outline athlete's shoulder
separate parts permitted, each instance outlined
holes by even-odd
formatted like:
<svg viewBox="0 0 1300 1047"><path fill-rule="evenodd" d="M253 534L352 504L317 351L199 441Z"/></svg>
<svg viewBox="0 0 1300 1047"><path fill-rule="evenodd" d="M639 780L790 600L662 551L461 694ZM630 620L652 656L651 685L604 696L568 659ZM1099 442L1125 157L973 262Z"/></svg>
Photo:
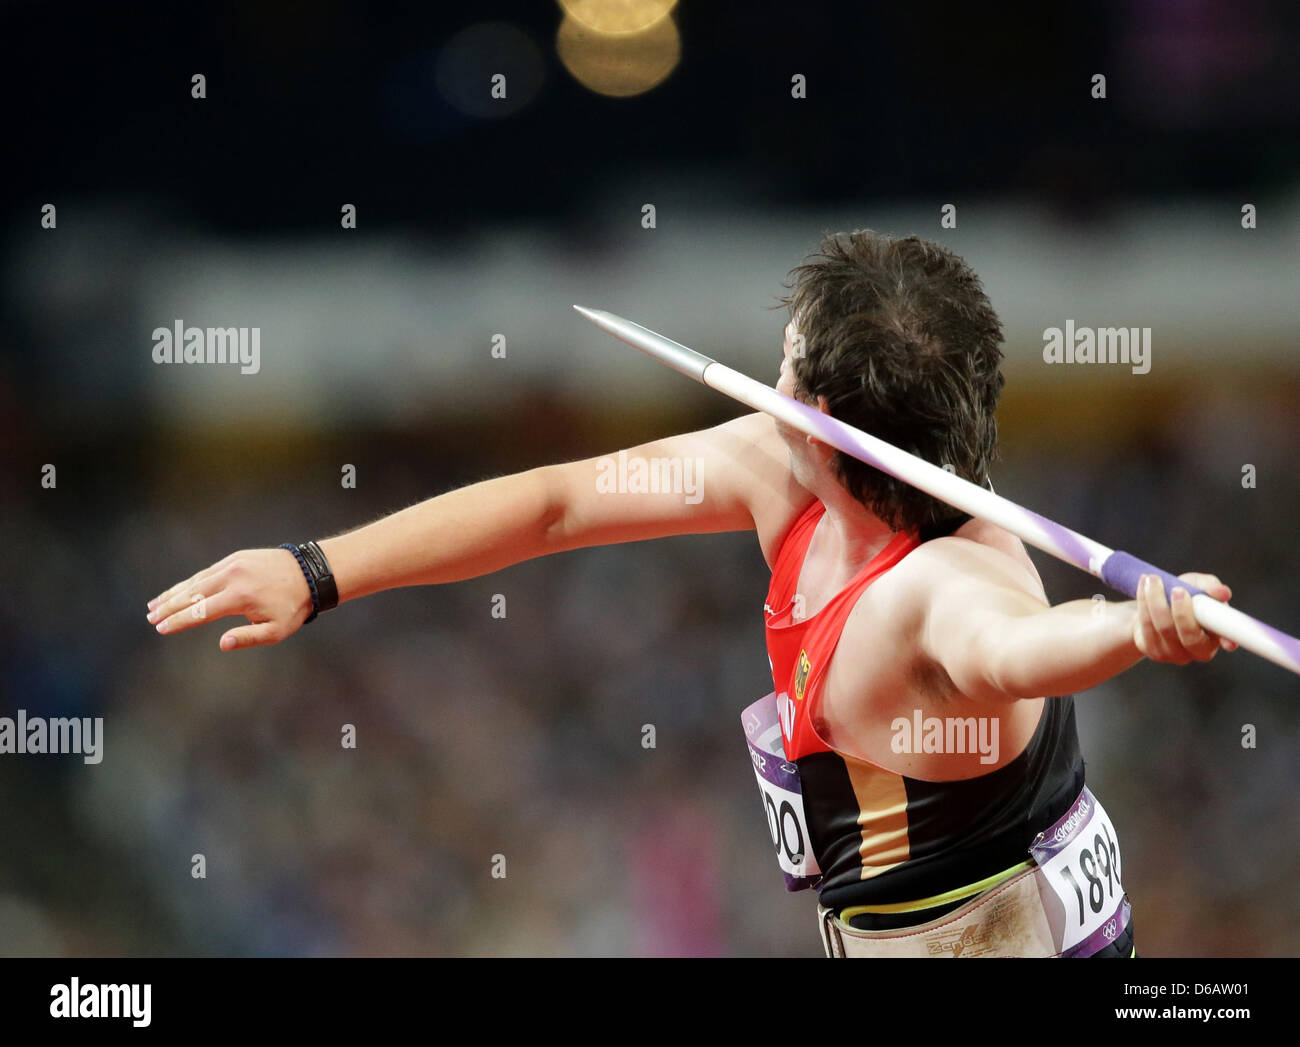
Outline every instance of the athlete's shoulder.
<svg viewBox="0 0 1300 1047"><path fill-rule="evenodd" d="M799 484L790 468L788 450L773 418L763 413L757 412L736 418L709 431L716 447L725 451L730 469L729 483L735 485L737 495L749 507L766 561L770 566L774 564L782 542L800 516L816 501L815 496Z"/></svg>
<svg viewBox="0 0 1300 1047"><path fill-rule="evenodd" d="M958 533L919 543L886 576L888 584L881 587L881 591L914 589L923 595L950 591L966 582L983 582L1022 589L1035 595L1041 595L1041 589L1031 563L1016 556L1015 550L993 542L979 540Z"/></svg>
<svg viewBox="0 0 1300 1047"><path fill-rule="evenodd" d="M846 635L855 640L870 636L901 651L910 651L937 608L958 603L976 608L987 595L1010 588L1046 602L1036 575L1008 549L956 534L919 543L864 591L846 625Z"/></svg>
<svg viewBox="0 0 1300 1047"><path fill-rule="evenodd" d="M958 532L920 542L907 558L913 564L945 564L958 565L1015 563L1006 551L969 535Z"/></svg>
<svg viewBox="0 0 1300 1047"><path fill-rule="evenodd" d="M967 582L981 582L1024 590L1037 598L1045 599L1040 579L1020 540L1002 529L982 521L972 521L952 534L921 542L889 573L890 583L881 590L918 590L920 594L950 592Z"/></svg>

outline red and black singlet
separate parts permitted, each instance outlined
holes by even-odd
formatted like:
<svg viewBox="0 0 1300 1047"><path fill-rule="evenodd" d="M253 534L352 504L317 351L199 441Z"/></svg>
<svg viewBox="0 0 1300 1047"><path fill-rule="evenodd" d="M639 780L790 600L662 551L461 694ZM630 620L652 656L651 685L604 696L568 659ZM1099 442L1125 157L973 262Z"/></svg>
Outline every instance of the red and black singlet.
<svg viewBox="0 0 1300 1047"><path fill-rule="evenodd" d="M819 613L800 621L791 621L799 575L816 526L826 508L816 500L797 519L778 550L765 607L767 644L777 696L789 695L781 729L787 758L799 768L812 851L823 874L818 888L821 904L833 909L911 902L957 890L1025 862L1033 837L1068 811L1084 785L1084 765L1078 743L1072 696L1054 697L1043 703L1043 713L1028 747L1010 763L985 775L960 781L932 782L910 778L834 750L820 738L813 726L819 688L848 616L866 587L921 544L917 536L901 531Z"/></svg>

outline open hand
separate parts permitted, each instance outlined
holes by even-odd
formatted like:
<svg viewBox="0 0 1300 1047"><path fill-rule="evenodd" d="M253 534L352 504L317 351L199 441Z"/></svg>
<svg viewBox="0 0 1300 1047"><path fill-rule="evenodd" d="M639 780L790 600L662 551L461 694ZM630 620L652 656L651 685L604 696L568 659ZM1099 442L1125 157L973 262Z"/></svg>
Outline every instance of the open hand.
<svg viewBox="0 0 1300 1047"><path fill-rule="evenodd" d="M251 624L230 629L220 637L221 651L278 643L300 628L313 611L309 587L293 553L283 549L240 550L158 595L148 603L148 620L160 634L168 635L228 616L243 615Z"/></svg>

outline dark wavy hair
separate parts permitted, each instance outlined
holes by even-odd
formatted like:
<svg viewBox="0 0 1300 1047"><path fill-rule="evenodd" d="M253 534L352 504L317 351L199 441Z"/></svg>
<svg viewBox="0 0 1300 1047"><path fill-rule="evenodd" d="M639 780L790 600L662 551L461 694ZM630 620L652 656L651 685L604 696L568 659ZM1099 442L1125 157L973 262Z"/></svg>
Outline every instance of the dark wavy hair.
<svg viewBox="0 0 1300 1047"><path fill-rule="evenodd" d="M781 303L787 307L805 341L803 356L792 359L797 397L813 404L824 395L831 415L977 484L986 485L997 442L996 407L1004 382L1000 369L1003 336L1000 322L973 270L958 255L935 243L913 236L897 238L866 230L828 235L809 259L791 271ZM942 502L837 450L832 464L839 481L857 500L895 530L927 531L950 523L961 514Z"/></svg>

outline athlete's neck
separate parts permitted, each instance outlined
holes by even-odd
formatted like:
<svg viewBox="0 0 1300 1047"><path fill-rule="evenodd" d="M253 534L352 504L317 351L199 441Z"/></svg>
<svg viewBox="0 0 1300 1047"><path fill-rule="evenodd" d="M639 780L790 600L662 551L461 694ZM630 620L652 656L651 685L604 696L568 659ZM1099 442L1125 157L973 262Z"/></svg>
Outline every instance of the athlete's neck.
<svg viewBox="0 0 1300 1047"><path fill-rule="evenodd" d="M833 540L828 544L838 562L857 568L863 566L882 551L896 533L878 517L863 506L837 483L831 488L816 493L826 508L825 522L830 531L827 537Z"/></svg>

